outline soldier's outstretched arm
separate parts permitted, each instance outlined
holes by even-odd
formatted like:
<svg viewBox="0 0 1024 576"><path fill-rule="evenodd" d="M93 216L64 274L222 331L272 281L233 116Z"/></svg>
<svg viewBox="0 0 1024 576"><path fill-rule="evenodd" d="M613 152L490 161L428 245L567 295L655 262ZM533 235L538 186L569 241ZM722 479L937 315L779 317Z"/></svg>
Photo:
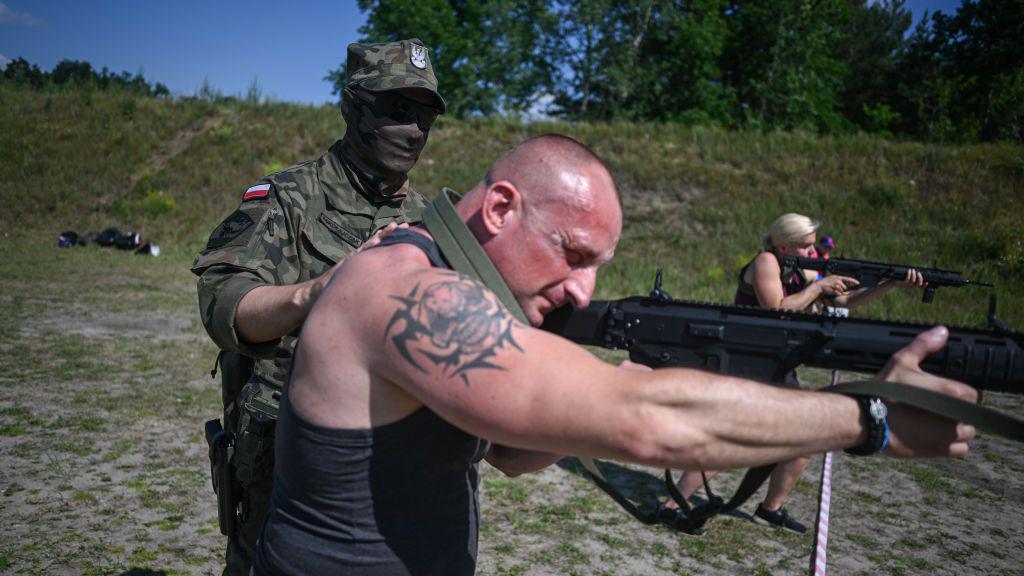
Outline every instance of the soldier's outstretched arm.
<svg viewBox="0 0 1024 576"><path fill-rule="evenodd" d="M250 291L239 301L236 313L235 325L238 332L247 342L257 343L275 341L296 329L304 322L313 305L322 293L341 263L339 262L318 277L301 283L289 285L264 285ZM398 228L407 228L408 224L393 222L377 232L359 247L356 252L375 246L385 235Z"/></svg>
<svg viewBox="0 0 1024 576"><path fill-rule="evenodd" d="M260 194L244 199L240 207L214 230L205 249L198 255L192 269L200 278L198 285L201 312L204 324L214 341L223 349L239 351L252 357L272 352L278 340L300 326L337 268L333 266L317 278L299 282L298 267L293 265L295 249L291 226L286 215L288 211L270 184L262 184L249 189L259 188ZM393 223L376 233L361 246L360 250L375 245L390 231L407 225Z"/></svg>
<svg viewBox="0 0 1024 576"><path fill-rule="evenodd" d="M618 459L652 465L699 469L744 467L858 445L867 439L857 401L840 395L790 390L695 370L673 369L640 372L610 366L571 342L516 322L484 286L455 272L429 268L380 285L377 297L348 303L364 310L355 329L373 345L360 348L372 375L393 382L454 425L505 446L536 451ZM891 441L888 455L907 457L963 454L974 431L971 427L898 405L890 407ZM963 384L931 377L917 368L918 361L946 340L942 329L926 333L894 358L881 375L973 400L977 393Z"/></svg>
<svg viewBox="0 0 1024 576"><path fill-rule="evenodd" d="M275 341L299 327L305 320L314 304L321 294L340 265L340 261L318 277L301 283L289 285L264 285L250 291L239 301L236 313L236 329L246 341L255 343ZM407 228L409 224L393 222L379 230L358 248L356 252L375 246L389 233L398 228Z"/></svg>

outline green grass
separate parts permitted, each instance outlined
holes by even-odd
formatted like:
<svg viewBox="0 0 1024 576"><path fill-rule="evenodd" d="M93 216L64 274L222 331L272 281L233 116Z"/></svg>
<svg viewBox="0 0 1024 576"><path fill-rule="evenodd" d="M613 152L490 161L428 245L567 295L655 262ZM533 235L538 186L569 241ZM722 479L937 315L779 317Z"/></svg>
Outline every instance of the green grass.
<svg viewBox="0 0 1024 576"><path fill-rule="evenodd" d="M1024 289L1024 242L1018 232L1024 213L1024 148L1010 143L952 146L890 141L866 135L820 136L802 132L736 132L714 128L651 124L546 122L527 124L501 119L454 120L442 117L432 131L423 157L410 176L416 188L432 196L442 185L465 191L475 184L492 160L526 136L562 131L592 146L609 164L619 185L625 209L625 227L616 260L602 274L597 295L614 297L648 292L656 267L666 268L665 288L675 297L719 301L732 300L736 270L756 253L760 238L770 221L785 211L802 212L824 221L822 232L836 236L841 254L851 257L948 268L997 283L1002 316L1014 326L1024 326L1024 299L1014 297ZM130 117L121 114L125 96L95 93L84 99L67 92L46 95L4 88L0 124L0 201L12 208L0 214L5 229L38 230L49 241L65 227L84 232L112 225L139 230L162 244L169 261L186 264L216 224L238 204L240 192L257 177L319 154L344 132L337 108L236 102L138 100ZM985 320L987 289L943 289L933 305L922 305L918 291L900 291L866 307L863 314L924 321L977 325ZM73 256L33 252L19 258L53 266ZM158 283L135 283L139 302L149 290L159 295Z"/></svg>
<svg viewBox="0 0 1024 576"><path fill-rule="evenodd" d="M929 496L941 496L950 494L951 490L951 486L942 473L935 470L924 465L913 463L908 463L908 470L914 482Z"/></svg>

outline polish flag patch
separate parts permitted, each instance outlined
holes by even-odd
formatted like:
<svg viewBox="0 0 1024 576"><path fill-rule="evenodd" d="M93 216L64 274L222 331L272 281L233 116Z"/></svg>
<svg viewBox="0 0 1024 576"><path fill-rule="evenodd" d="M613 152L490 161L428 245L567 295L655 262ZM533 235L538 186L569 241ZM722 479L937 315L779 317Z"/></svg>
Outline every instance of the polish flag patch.
<svg viewBox="0 0 1024 576"><path fill-rule="evenodd" d="M267 183L255 185L247 189L243 196L243 201L267 197L271 188L271 184Z"/></svg>

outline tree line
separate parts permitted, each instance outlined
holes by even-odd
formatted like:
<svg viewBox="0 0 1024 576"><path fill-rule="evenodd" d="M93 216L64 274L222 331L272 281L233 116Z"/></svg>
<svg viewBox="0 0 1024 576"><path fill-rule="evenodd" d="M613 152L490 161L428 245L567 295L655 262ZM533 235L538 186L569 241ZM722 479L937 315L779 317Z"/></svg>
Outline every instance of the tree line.
<svg viewBox="0 0 1024 576"><path fill-rule="evenodd" d="M1024 140L1024 0L964 0L955 14L926 13L916 26L904 0L358 0L368 19L360 31L362 41L380 42L418 36L429 48L441 89L455 117L539 111L570 120L670 121L762 129L803 129L829 133L861 131L935 141ZM339 95L345 76L344 62L326 76Z"/></svg>
<svg viewBox="0 0 1024 576"><path fill-rule="evenodd" d="M35 90L44 90L50 88L79 88L88 87L100 90L122 90L139 96L170 97L170 90L160 82L150 83L139 72L133 75L127 72L113 73L105 66L100 70L96 70L89 62L63 59L49 73L20 57L8 62L6 66L0 73L0 82Z"/></svg>

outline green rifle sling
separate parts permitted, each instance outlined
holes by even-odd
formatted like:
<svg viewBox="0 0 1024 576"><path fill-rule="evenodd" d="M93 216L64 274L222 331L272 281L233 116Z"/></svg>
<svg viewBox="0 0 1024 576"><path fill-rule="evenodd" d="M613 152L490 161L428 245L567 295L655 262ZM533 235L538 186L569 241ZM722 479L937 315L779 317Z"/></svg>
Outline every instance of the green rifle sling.
<svg viewBox="0 0 1024 576"><path fill-rule="evenodd" d="M448 188L442 188L432 203L426 207L423 213L423 221L442 254L454 270L477 280L493 292L502 304L521 322L528 323L524 313L501 276L472 233L455 210L453 200L456 204L461 198L459 194Z"/></svg>
<svg viewBox="0 0 1024 576"><path fill-rule="evenodd" d="M960 422L972 425L981 430L1020 442L1024 442L1024 421L988 408L943 394L915 386L895 382L869 380L865 381L843 383L821 390L849 395L875 396L902 403Z"/></svg>

